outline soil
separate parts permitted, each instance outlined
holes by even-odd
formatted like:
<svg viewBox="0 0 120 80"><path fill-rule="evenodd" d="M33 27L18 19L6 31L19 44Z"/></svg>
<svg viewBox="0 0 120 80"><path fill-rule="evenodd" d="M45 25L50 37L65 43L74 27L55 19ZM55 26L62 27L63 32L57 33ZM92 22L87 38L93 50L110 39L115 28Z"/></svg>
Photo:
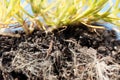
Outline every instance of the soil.
<svg viewBox="0 0 120 80"><path fill-rule="evenodd" d="M48 33L43 32L45 31L35 30L31 35L27 35L23 32L15 32L20 34L21 36L20 38L16 37L0 36L0 80L120 80L120 41L116 40L116 36L115 31L111 30L97 29L89 28L82 24L79 25L70 25L69 24L67 28L62 28L52 31L54 32Z"/></svg>

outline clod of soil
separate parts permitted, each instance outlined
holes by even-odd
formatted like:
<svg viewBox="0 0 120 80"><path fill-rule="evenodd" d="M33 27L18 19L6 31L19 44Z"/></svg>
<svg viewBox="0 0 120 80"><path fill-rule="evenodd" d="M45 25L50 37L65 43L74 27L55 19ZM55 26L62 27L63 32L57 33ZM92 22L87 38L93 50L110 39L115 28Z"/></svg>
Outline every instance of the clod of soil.
<svg viewBox="0 0 120 80"><path fill-rule="evenodd" d="M14 37L0 36L0 80L108 80L119 80L120 78L120 57L119 59L120 53L120 41L117 41L115 31L111 31L107 30L87 28L86 26L81 24L82 25L68 25L67 29L62 29L54 30L53 33L46 33L42 31L38 31L36 30L30 35L26 35L22 32L19 33L23 36L19 38Z"/></svg>

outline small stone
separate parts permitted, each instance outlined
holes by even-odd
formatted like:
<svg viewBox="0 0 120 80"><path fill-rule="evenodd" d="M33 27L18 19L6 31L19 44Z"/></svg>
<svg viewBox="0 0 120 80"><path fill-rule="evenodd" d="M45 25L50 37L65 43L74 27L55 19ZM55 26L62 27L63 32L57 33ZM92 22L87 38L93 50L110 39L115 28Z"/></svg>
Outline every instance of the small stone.
<svg viewBox="0 0 120 80"><path fill-rule="evenodd" d="M114 46L114 49L117 50L118 49L117 46Z"/></svg>
<svg viewBox="0 0 120 80"><path fill-rule="evenodd" d="M101 45L98 49L99 54L100 53L102 53L106 52L106 47L102 46Z"/></svg>
<svg viewBox="0 0 120 80"><path fill-rule="evenodd" d="M112 56L115 56L117 53L118 52L112 51Z"/></svg>

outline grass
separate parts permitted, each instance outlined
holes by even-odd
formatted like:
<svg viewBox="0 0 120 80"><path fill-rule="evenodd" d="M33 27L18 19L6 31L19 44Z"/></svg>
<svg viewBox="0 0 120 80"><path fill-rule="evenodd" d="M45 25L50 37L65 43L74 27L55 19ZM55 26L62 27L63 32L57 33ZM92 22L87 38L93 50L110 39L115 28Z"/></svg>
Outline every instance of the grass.
<svg viewBox="0 0 120 80"><path fill-rule="evenodd" d="M39 1L31 0L27 0L27 3L31 4L31 6L33 13L33 17L32 15L28 15L31 20L32 17L32 21L34 21L38 24L39 28L45 29L44 25L50 25L52 29L57 28L58 28L65 25L70 24L77 23L81 22L86 24L90 24L95 22L99 22L101 20L103 21L112 23L118 26L120 26L118 23L120 19L120 18L116 15L120 13L120 6L119 8L120 1L118 0L116 0L116 2L114 5L111 0L80 0L70 0L72 1L64 0L51 0L51 2L50 4L48 0L37 0ZM100 11L108 4L110 4L110 6L107 11L103 12ZM42 18L42 20L38 19L41 18ZM40 3L37 2L40 1Z"/></svg>
<svg viewBox="0 0 120 80"><path fill-rule="evenodd" d="M0 3L0 28L3 27L8 27L8 24L11 24L17 21L14 21L14 17L13 17L20 9L19 5L20 7L20 0L15 1L17 0L8 0L10 1L6 0L1 0Z"/></svg>
<svg viewBox="0 0 120 80"><path fill-rule="evenodd" d="M9 27L4 25L12 24L15 22L17 22L21 24L24 30L27 34L29 34L34 30L34 26L36 26L40 29L45 30L47 30L45 26L47 25L50 26L50 31L57 28L68 25L69 24L73 24L73 23L77 24L78 23L82 23L86 24L86 26L90 25L92 23L97 22L101 22L101 21L105 22L109 22L115 25L120 26L119 21L120 23L120 17L117 15L120 14L120 0L116 0L115 4L111 1L113 0L70 0L72 1L64 0L29 0L25 0L22 5L20 2L22 0L17 0L17 2L14 0L9 0L11 1L5 0L1 0L3 1L0 1L0 22L0 26ZM26 11L24 7L28 5L30 5L33 13L33 15L32 15ZM105 11L103 13L102 9L106 7L109 3L109 8ZM26 21L26 19L32 23L31 25L28 25Z"/></svg>

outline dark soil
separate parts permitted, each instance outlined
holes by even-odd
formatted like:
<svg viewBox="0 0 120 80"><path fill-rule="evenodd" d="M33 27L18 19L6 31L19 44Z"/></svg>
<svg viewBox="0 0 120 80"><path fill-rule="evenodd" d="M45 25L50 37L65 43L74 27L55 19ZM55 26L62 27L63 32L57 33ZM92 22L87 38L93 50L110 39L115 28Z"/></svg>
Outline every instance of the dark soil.
<svg viewBox="0 0 120 80"><path fill-rule="evenodd" d="M0 80L106 80L100 78L99 71L97 73L97 69L101 69L95 66L99 63L100 65L105 64L110 69L106 69L107 74L103 73L103 74L108 76L110 80L120 80L120 67L113 67L120 64L120 41L116 40L116 36L115 31L112 31L100 29L87 28L87 27L81 24L82 25L68 25L67 29L62 28L57 30L54 30L53 33L46 33L42 31L39 31L35 30L31 35L27 35L22 32L20 32L21 36L20 38L3 36L0 36ZM101 68L103 67L104 69L104 66L100 66ZM94 61L97 60L97 62Z"/></svg>

